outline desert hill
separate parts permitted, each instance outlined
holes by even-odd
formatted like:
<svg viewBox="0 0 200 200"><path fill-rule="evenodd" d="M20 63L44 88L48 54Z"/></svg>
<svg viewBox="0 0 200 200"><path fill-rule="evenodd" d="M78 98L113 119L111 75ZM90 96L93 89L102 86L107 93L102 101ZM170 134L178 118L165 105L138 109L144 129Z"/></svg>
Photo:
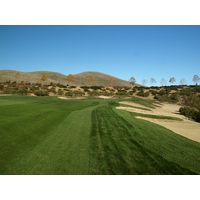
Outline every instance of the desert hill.
<svg viewBox="0 0 200 200"><path fill-rule="evenodd" d="M44 71L26 72L22 72L13 70L0 70L0 82L2 82L11 81L11 82L15 81L18 83L24 82L37 83L42 83L43 81L41 80L42 76L46 76L45 84L54 83L58 83L66 85L67 84L76 86L89 85L113 86L130 86L130 82L115 77L110 75L98 72L84 72L76 74L68 75L70 74L66 75L56 72Z"/></svg>

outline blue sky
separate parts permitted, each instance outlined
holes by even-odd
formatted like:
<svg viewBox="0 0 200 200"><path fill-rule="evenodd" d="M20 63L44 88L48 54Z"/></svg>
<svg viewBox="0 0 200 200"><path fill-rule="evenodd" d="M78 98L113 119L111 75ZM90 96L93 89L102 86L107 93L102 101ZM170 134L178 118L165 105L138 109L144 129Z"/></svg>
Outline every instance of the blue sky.
<svg viewBox="0 0 200 200"><path fill-rule="evenodd" d="M200 26L166 26L168 25L160 26L140 26L132 25L112 26L108 25L104 26L71 26L67 25L63 26L18 26L0 26L0 69L6 69L24 71L39 71L43 70L59 72L65 74L74 74L86 71L96 71L112 75L125 80L129 80L132 75L136 78L137 83L141 84L144 78L148 81L147 85L151 86L150 81L151 77L156 79L156 85L161 85L161 78L167 79L168 86L170 77L175 77L176 81L175 84L179 84L181 77L185 79L187 84L195 84L191 81L195 73L200 76Z"/></svg>

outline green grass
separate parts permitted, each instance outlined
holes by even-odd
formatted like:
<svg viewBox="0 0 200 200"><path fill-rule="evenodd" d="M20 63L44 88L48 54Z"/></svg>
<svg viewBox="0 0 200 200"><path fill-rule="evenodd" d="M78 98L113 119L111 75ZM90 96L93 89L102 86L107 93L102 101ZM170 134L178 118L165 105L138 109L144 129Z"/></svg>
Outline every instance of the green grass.
<svg viewBox="0 0 200 200"><path fill-rule="evenodd" d="M128 101L132 101L132 102L140 104L147 107L152 108L158 107L160 103L154 100L144 99L137 97L130 97L132 98Z"/></svg>
<svg viewBox="0 0 200 200"><path fill-rule="evenodd" d="M74 100L62 100L55 97L6 96L0 98L0 174L105 174L200 174L200 144L176 134L161 126L142 120L136 118L128 112L114 108L118 105L117 101L111 100L92 99Z"/></svg>

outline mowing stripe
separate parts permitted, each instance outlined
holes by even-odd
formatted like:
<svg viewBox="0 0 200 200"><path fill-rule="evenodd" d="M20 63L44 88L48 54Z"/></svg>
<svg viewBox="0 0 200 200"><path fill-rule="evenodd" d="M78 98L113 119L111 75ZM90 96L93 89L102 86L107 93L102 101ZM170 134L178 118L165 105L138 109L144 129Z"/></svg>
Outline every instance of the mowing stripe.
<svg viewBox="0 0 200 200"><path fill-rule="evenodd" d="M49 175L54 174L89 174L89 137L91 130L91 111L97 106L92 106L86 109L78 110L73 112L69 115L53 130L49 133L47 137L42 138L38 143L25 151L18 152L18 154L11 160L5 165L0 174L45 174Z"/></svg>
<svg viewBox="0 0 200 200"><path fill-rule="evenodd" d="M156 152L154 152L143 145L143 143L138 141L140 138L140 132L133 125L129 123L122 117L115 112L111 107L107 106L103 106L95 109L92 114L93 118L92 130L90 140L90 173L93 174L186 174L195 174L194 172L164 158Z"/></svg>

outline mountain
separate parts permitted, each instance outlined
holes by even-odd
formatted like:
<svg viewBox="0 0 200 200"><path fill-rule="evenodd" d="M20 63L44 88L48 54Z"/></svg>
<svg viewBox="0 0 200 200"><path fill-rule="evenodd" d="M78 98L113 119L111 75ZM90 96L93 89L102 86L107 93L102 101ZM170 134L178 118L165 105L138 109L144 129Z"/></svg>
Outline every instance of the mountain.
<svg viewBox="0 0 200 200"><path fill-rule="evenodd" d="M110 86L131 86L129 82L125 80L120 79L110 75L98 72L91 72L89 71L76 74L72 74L71 78L70 80L70 76L62 74L57 72L43 71L27 72L23 72L12 70L0 70L0 82L4 82L9 81L14 82L12 81L20 82L24 81L25 82L36 83L40 83L42 82L41 78L44 74L47 78L45 82L45 84L52 82L53 83L60 83L65 85L67 84L77 86L89 85Z"/></svg>

